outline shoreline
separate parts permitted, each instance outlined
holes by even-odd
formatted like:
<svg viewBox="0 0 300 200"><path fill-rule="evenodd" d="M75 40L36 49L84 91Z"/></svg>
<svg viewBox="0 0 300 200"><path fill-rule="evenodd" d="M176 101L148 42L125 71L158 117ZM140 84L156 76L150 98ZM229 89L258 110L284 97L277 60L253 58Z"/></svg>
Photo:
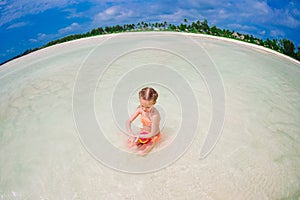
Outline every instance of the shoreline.
<svg viewBox="0 0 300 200"><path fill-rule="evenodd" d="M83 41L99 38L113 37L117 35L121 35L144 34L154 34L152 33L159 34L169 34L191 36L201 37L210 39L215 40L219 40L231 43L236 44L254 49L263 51L277 56L280 57L300 66L300 61L297 60L291 57L284 54L263 46L250 43L244 41L236 40L231 38L227 38L219 36L216 36L199 33L176 32L171 31L139 31L135 32L127 32L115 33L100 35L83 38L78 39L65 42L57 44L44 48L42 48L38 50L28 54L9 61L1 65L0 66L0 72L5 70L6 66L11 64L17 61L44 51L47 50L54 49L63 45L68 45Z"/></svg>
<svg viewBox="0 0 300 200"><path fill-rule="evenodd" d="M284 58L294 63L299 65L300 67L300 61L297 60L293 58L281 53L263 46L250 43L242 41L229 38L228 38L217 36L202 34L186 33L182 33L185 34L192 34L196 36L201 35L199 36L204 37L212 39L220 40L225 41L231 43L238 44L243 46L253 48L251 49L256 49L264 51L271 54L276 55L280 57Z"/></svg>

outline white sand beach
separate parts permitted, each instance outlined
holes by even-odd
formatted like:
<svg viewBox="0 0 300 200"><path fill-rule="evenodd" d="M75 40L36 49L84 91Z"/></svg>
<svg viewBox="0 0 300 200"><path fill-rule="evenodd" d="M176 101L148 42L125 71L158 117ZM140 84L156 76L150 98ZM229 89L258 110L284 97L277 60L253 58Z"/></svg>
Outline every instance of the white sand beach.
<svg viewBox="0 0 300 200"><path fill-rule="evenodd" d="M57 45L40 50L0 66L0 199L223 199L300 199L300 63L292 59L265 48L228 39L202 35L170 32L139 32L106 35L82 39ZM139 156L125 146L126 135L122 133L125 128L125 121L138 105L138 91L144 86L151 86L157 89L159 96L156 107L161 112L161 142L146 156Z"/></svg>

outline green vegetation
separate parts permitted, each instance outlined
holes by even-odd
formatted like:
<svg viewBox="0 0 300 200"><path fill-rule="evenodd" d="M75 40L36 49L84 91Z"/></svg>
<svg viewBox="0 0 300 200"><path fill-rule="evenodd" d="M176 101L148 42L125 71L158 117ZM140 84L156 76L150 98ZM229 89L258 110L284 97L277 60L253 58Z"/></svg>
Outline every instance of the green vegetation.
<svg viewBox="0 0 300 200"><path fill-rule="evenodd" d="M170 24L166 22L158 23L159 22L154 23L140 22L136 24L128 24L111 26L101 27L94 29L87 33L81 34L70 35L57 40L52 41L41 47L27 50L23 53L9 60L9 61L22 56L43 48L51 46L57 44L73 40L100 35L106 34L126 32L147 31L166 31L187 32L192 33L205 34L234 39L263 46L284 54L300 61L300 45L297 49L297 53L295 50L295 46L293 42L287 39L279 39L281 40L273 39L269 39L263 40L256 38L251 35L236 33L238 32L218 28L215 25L211 27L208 24L207 20L193 22L189 25L187 19L184 19L184 23L178 25ZM0 64L4 64L5 62Z"/></svg>

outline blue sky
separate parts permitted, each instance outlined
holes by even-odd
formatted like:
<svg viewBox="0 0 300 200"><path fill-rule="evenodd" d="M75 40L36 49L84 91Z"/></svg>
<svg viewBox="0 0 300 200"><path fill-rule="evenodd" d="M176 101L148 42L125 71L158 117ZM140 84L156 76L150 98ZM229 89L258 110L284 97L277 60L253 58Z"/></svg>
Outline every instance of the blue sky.
<svg viewBox="0 0 300 200"><path fill-rule="evenodd" d="M207 19L210 26L215 25L218 27L253 35L263 39L267 38L274 39L286 38L293 41L296 47L300 46L300 0L231 0L227 1L217 0L188 0L182 1L178 0L145 0L141 1L135 0L113 0L109 1L101 0L0 0L0 63L13 57L23 52L28 49L39 47L51 41L71 34L80 33L84 33L100 26L112 25L128 23L135 23L143 21L148 22L162 22L166 21L170 23L179 24L186 18L189 22Z"/></svg>

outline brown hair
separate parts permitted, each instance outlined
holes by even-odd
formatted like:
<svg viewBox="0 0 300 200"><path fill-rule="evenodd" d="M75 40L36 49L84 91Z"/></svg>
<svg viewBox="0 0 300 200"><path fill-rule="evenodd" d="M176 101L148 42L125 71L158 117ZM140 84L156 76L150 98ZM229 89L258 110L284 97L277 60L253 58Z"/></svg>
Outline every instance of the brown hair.
<svg viewBox="0 0 300 200"><path fill-rule="evenodd" d="M146 87L142 89L139 93L139 97L144 99L145 100L154 102L152 103L155 104L158 97L158 93L152 88L150 87Z"/></svg>

